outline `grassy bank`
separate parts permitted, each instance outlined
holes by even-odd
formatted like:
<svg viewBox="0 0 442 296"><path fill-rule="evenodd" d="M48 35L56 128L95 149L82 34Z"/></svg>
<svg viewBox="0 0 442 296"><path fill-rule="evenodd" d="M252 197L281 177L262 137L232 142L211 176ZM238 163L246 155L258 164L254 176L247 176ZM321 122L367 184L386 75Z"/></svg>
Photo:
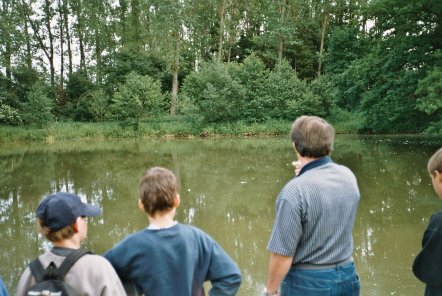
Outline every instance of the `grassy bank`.
<svg viewBox="0 0 442 296"><path fill-rule="evenodd" d="M292 122L286 121L271 120L263 123L246 123L242 122L215 124L203 124L188 118L179 116L173 117L168 116L141 123L139 129L135 130L129 126L116 122L91 123L69 122L60 122L52 123L44 128L40 128L29 126L10 127L6 126L0 126L0 143L13 142L31 142L36 141L49 143L62 140L85 139L139 138L183 138L206 137L243 136L254 136L287 135ZM354 129L347 125L337 124L337 133L354 133Z"/></svg>
<svg viewBox="0 0 442 296"><path fill-rule="evenodd" d="M274 121L263 123L246 124L241 122L233 123L203 125L186 118L172 118L167 117L159 119L141 123L139 129L135 130L129 126L116 122L92 123L66 122L61 122L53 123L44 128L40 128L29 126L10 127L4 126L0 126L0 143L11 142L25 142L42 141L51 143L55 141L77 139L100 139L123 138L172 138L185 137L189 138L196 137L237 136L272 135L286 134L290 126L290 122Z"/></svg>

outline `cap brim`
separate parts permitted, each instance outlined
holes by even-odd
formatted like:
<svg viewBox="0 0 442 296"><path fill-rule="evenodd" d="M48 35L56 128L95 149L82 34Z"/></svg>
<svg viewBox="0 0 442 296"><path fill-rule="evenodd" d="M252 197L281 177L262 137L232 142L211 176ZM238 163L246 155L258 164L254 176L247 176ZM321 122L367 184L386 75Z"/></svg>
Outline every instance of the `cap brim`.
<svg viewBox="0 0 442 296"><path fill-rule="evenodd" d="M84 204L83 202L82 208L79 212L81 217L82 216L87 216L89 217L98 216L102 214L102 211L98 206L89 204Z"/></svg>

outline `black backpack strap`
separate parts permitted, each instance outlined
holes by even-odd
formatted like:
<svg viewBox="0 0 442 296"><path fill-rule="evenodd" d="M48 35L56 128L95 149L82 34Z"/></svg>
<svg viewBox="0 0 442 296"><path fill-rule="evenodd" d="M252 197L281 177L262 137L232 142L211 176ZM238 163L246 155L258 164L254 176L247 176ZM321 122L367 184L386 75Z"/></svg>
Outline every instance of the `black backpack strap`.
<svg viewBox="0 0 442 296"><path fill-rule="evenodd" d="M58 269L58 275L59 279L63 281L66 274L76 261L89 252L83 249L77 249L67 256Z"/></svg>
<svg viewBox="0 0 442 296"><path fill-rule="evenodd" d="M29 263L29 267L31 271L31 272L35 279L37 283L42 281L44 277L45 273L45 270L39 259L38 258Z"/></svg>

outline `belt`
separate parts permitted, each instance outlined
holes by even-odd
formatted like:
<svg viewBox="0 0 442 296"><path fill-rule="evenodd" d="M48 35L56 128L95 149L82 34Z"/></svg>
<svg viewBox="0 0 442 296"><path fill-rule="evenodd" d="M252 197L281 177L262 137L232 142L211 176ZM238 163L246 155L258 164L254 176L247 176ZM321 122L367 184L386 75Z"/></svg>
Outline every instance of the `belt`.
<svg viewBox="0 0 442 296"><path fill-rule="evenodd" d="M309 264L299 263L292 265L292 268L301 269L317 270L326 269L330 269L342 266L347 264L353 262L353 257L351 257L341 262L340 262L332 264Z"/></svg>

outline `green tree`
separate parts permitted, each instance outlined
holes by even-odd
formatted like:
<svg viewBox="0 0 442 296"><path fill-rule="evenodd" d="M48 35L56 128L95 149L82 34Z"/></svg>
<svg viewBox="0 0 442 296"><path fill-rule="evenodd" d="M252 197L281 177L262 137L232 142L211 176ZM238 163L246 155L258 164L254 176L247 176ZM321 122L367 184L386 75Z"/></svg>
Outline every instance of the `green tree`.
<svg viewBox="0 0 442 296"><path fill-rule="evenodd" d="M127 47L123 47L117 52L113 54L106 60L106 64L102 71L106 77L104 84L110 94L114 91L116 85L123 81L130 72L134 72L142 76L146 76L147 75L151 77L155 80L161 82L162 91L165 92L170 86L170 80L168 80L166 75L167 69L167 63L159 53L148 51L139 52L135 49L129 46Z"/></svg>
<svg viewBox="0 0 442 296"><path fill-rule="evenodd" d="M97 89L91 90L83 94L80 98L77 104L77 109L83 111L79 114L83 115L84 119L88 120L101 122L109 118L110 114L110 101L105 91L101 88Z"/></svg>
<svg viewBox="0 0 442 296"><path fill-rule="evenodd" d="M25 124L34 125L41 128L47 126L54 118L52 111L54 105L52 100L48 96L47 88L42 82L36 82L31 88L27 96L29 101L21 104L20 116Z"/></svg>
<svg viewBox="0 0 442 296"><path fill-rule="evenodd" d="M159 114L164 106L164 97L161 92L161 88L159 83L148 76L142 76L134 72L132 72L127 75L124 83L119 86L112 99L114 114L117 119L126 122L136 130L138 130L141 121L153 116Z"/></svg>
<svg viewBox="0 0 442 296"><path fill-rule="evenodd" d="M423 79L419 81L418 86L416 90L416 94L419 98L417 100L417 106L418 110L422 111L429 115L431 120L430 125L427 131L440 134L442 133L442 65L442 52L438 51L435 56L437 60L436 64L433 69L429 71L428 75Z"/></svg>
<svg viewBox="0 0 442 296"><path fill-rule="evenodd" d="M442 105L442 48L434 54L435 62L434 68L430 69L426 77L418 82L418 87L416 90L416 94L420 97L416 100L418 101L417 107L428 114L432 114L442 110Z"/></svg>
<svg viewBox="0 0 442 296"><path fill-rule="evenodd" d="M303 115L317 115L321 116L325 115L325 108L327 107L322 104L321 99L312 92L306 82L299 79L297 74L286 60L281 61L283 62L277 64L275 68L270 74L267 81L265 96L264 107L268 112L270 118L287 119L292 120L298 116Z"/></svg>
<svg viewBox="0 0 442 296"><path fill-rule="evenodd" d="M13 126L22 124L22 120L19 114L18 110L4 103L4 100L0 93L0 125L9 125Z"/></svg>
<svg viewBox="0 0 442 296"><path fill-rule="evenodd" d="M32 87L37 83L42 83L42 77L46 77L44 72L40 72L33 68L29 68L25 65L20 65L17 67L13 68L13 73L12 86L8 95L10 96L6 99L6 103L15 108L19 109L20 103L24 103L28 101L28 95L30 92Z"/></svg>
<svg viewBox="0 0 442 296"><path fill-rule="evenodd" d="M267 110L264 109L264 99L265 89L267 85L267 80L269 73L264 64L256 55L252 54L246 58L242 64L231 64L229 71L230 76L237 81L244 88L244 96L241 104L242 106L241 119L248 121L262 121L268 118Z"/></svg>
<svg viewBox="0 0 442 296"><path fill-rule="evenodd" d="M183 94L187 101L185 104L194 106L196 111L200 114L205 122L223 122L236 121L242 118L244 103L244 98L245 94L244 87L230 75L228 67L224 64L216 62L203 64L202 70L198 72L194 72L187 76L183 84Z"/></svg>
<svg viewBox="0 0 442 296"><path fill-rule="evenodd" d="M376 18L376 25L373 31L373 37L378 40L368 55L360 63L360 71L365 89L362 95L361 109L366 115L366 127L375 132L420 132L428 125L431 118L416 107L418 103L416 93L419 81L424 79L431 71L437 61L435 57L436 50L441 48L442 42L441 26L442 14L442 3L438 1L427 0L411 1L378 0L373 3L369 13Z"/></svg>
<svg viewBox="0 0 442 296"><path fill-rule="evenodd" d="M94 88L93 84L88 77L84 70L80 70L68 75L68 80L66 84L66 92L67 100L66 104L61 111L61 115L62 114L68 118L76 120L90 120L92 119L87 109L83 108L80 100L83 96Z"/></svg>
<svg viewBox="0 0 442 296"><path fill-rule="evenodd" d="M341 27L338 27L333 30L330 35L327 51L325 58L325 65L324 69L327 74L339 75L347 69L353 61L363 58L370 48L370 42L367 35L359 30L358 26L345 26Z"/></svg>

